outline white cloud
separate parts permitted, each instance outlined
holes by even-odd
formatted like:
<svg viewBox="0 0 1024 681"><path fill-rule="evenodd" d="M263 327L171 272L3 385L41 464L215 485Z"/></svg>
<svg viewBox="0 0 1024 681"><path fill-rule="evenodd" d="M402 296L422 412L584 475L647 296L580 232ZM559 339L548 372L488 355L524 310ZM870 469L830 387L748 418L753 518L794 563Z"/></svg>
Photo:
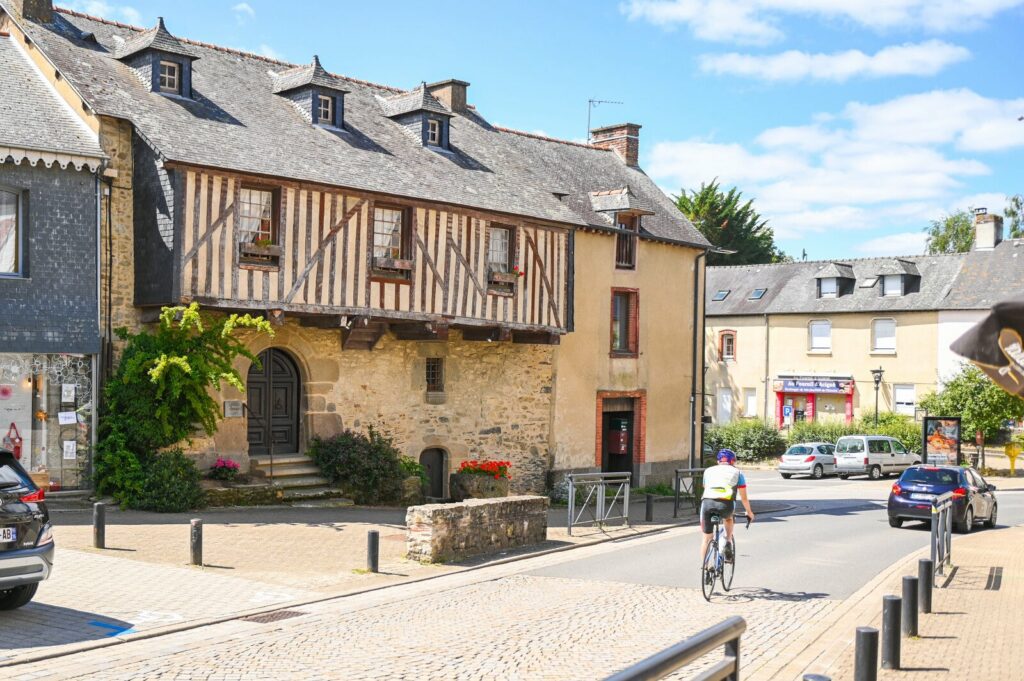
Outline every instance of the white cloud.
<svg viewBox="0 0 1024 681"><path fill-rule="evenodd" d="M68 0L60 4L74 11L113 20L117 20L136 25L142 24L142 14L135 8L128 5L113 5L103 0Z"/></svg>
<svg viewBox="0 0 1024 681"><path fill-rule="evenodd" d="M868 256L886 256L919 255L925 252L927 235L922 231L920 232L905 232L888 235L868 240L855 247L858 253Z"/></svg>
<svg viewBox="0 0 1024 681"><path fill-rule="evenodd" d="M234 4L231 9L236 14L236 19L240 24L245 23L246 20L254 18L256 13L254 9L246 2Z"/></svg>
<svg viewBox="0 0 1024 681"><path fill-rule="evenodd" d="M286 61L281 53L265 43L260 43L257 53L265 57L281 61Z"/></svg>
<svg viewBox="0 0 1024 681"><path fill-rule="evenodd" d="M808 16L825 20L842 21L878 31L897 29L925 30L935 32L959 31L975 29L1002 11L1024 5L1024 0L845 0L841 2L836 0L626 0L619 7L631 20L644 20L663 27L686 26L697 37L705 40L763 44L779 40L784 36L778 25L788 16Z"/></svg>
<svg viewBox="0 0 1024 681"><path fill-rule="evenodd" d="M872 56L857 49L827 54L821 53L813 54L794 50L772 55L756 55L735 53L702 55L699 60L701 70L708 73L743 76L769 81L825 80L843 82L853 77L926 76L934 75L949 65L970 58L970 50L938 40L932 40L927 42L885 47Z"/></svg>
<svg viewBox="0 0 1024 681"><path fill-rule="evenodd" d="M986 193L981 193L964 196L950 203L945 212L953 212L959 210L965 210L971 208L986 208L988 213L1002 215L1008 202L1008 198L1005 194L999 193L990 192Z"/></svg>

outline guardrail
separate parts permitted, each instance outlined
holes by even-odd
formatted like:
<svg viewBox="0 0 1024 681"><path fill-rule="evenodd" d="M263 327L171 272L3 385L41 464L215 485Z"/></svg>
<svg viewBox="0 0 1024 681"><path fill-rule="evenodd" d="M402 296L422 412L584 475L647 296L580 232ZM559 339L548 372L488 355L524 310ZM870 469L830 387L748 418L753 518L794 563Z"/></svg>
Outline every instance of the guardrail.
<svg viewBox="0 0 1024 681"><path fill-rule="evenodd" d="M738 681L740 662L740 639L747 626L743 617L734 616L679 643L663 650L614 675L608 677L606 681L643 681L660 679L678 669L699 659L720 646L724 646L724 658L700 674L696 678L702 681Z"/></svg>
<svg viewBox="0 0 1024 681"><path fill-rule="evenodd" d="M952 538L953 492L947 492L935 498L932 502L931 545L931 558L935 571L939 574L944 574L944 568L947 564L952 566L951 553Z"/></svg>
<svg viewBox="0 0 1024 681"><path fill-rule="evenodd" d="M571 537L573 526L593 525L602 526L609 521L620 520L624 521L624 525L629 526L629 503L631 472L623 473L573 473L566 476L568 483L568 533ZM576 504L577 489L584 493L584 498L580 505ZM607 497L607 490L612 488L616 490L610 502ZM613 515L617 502L621 505L621 515ZM587 519L582 519L589 510L591 516Z"/></svg>
<svg viewBox="0 0 1024 681"><path fill-rule="evenodd" d="M702 480L703 472L707 469L701 468L682 468L675 469L674 486L674 499L673 518L678 518L681 499L684 493L688 496L695 512L698 511L700 500L697 492L699 491L697 481Z"/></svg>

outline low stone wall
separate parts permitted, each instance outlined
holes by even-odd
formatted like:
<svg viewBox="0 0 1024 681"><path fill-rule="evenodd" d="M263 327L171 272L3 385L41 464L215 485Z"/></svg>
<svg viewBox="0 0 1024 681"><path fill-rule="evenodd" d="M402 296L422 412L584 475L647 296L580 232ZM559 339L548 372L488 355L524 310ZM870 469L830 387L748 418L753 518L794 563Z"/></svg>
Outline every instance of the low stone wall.
<svg viewBox="0 0 1024 681"><path fill-rule="evenodd" d="M270 505L282 503L283 499L283 491L280 486L267 484L254 484L250 485L239 485L228 487L210 487L205 489L207 504L210 507L247 506Z"/></svg>
<svg viewBox="0 0 1024 681"><path fill-rule="evenodd" d="M416 506L408 508L406 517L408 558L424 562L446 562L546 541L548 498L535 496L513 496L495 499L472 499L457 503Z"/></svg>

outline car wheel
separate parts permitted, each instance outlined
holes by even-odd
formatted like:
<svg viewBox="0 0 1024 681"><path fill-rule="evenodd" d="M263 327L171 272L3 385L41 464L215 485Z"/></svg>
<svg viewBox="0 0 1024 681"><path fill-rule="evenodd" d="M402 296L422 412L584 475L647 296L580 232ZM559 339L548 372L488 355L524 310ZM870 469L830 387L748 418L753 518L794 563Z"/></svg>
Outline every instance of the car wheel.
<svg viewBox="0 0 1024 681"><path fill-rule="evenodd" d="M913 463L913 465L920 465L921 463L921 461L919 460L915 460Z"/></svg>
<svg viewBox="0 0 1024 681"><path fill-rule="evenodd" d="M996 527L997 519L997 511L998 507L994 504L989 518L984 522L984 526L990 529Z"/></svg>
<svg viewBox="0 0 1024 681"><path fill-rule="evenodd" d="M790 479L792 476L792 474L787 473L783 473L781 474L780 474L783 479Z"/></svg>
<svg viewBox="0 0 1024 681"><path fill-rule="evenodd" d="M963 524L957 524L956 529L957 533L962 534L966 534L970 532L973 526L974 520L974 514L972 509L968 507L965 513Z"/></svg>
<svg viewBox="0 0 1024 681"><path fill-rule="evenodd" d="M823 476L823 467L820 465L815 465L812 471L811 477L814 479L821 479Z"/></svg>
<svg viewBox="0 0 1024 681"><path fill-rule="evenodd" d="M901 528L903 524L904 520L896 517L889 516L888 520L890 527L897 528Z"/></svg>
<svg viewBox="0 0 1024 681"><path fill-rule="evenodd" d="M839 475L838 473L838 478L842 480L847 480L849 477L849 475L840 473Z"/></svg>
<svg viewBox="0 0 1024 681"><path fill-rule="evenodd" d="M877 480L881 478L881 470L879 466L871 466L868 472L868 475L871 480Z"/></svg>
<svg viewBox="0 0 1024 681"><path fill-rule="evenodd" d="M34 583L13 588L8 590L0 591L0 610L12 610L26 605L34 596L37 590L38 583Z"/></svg>

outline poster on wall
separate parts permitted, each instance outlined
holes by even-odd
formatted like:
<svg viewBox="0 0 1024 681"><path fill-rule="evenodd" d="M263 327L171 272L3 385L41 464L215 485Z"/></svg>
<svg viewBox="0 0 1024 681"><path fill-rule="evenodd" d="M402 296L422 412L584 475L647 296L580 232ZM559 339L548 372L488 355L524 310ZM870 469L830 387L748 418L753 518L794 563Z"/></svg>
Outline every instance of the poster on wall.
<svg viewBox="0 0 1024 681"><path fill-rule="evenodd" d="M68 441L63 441L63 460L75 460L77 457L77 441L72 440Z"/></svg>
<svg viewBox="0 0 1024 681"><path fill-rule="evenodd" d="M74 403L76 398L76 384L63 383L61 387L61 400L62 404Z"/></svg>
<svg viewBox="0 0 1024 681"><path fill-rule="evenodd" d="M26 379L0 385L0 445L20 454L20 463L28 470L35 464L32 460L32 383Z"/></svg>
<svg viewBox="0 0 1024 681"><path fill-rule="evenodd" d="M960 465L962 461L960 445L961 437L961 419L957 417L929 417L924 418L923 427L923 444L924 452L923 457L924 463L932 465Z"/></svg>

